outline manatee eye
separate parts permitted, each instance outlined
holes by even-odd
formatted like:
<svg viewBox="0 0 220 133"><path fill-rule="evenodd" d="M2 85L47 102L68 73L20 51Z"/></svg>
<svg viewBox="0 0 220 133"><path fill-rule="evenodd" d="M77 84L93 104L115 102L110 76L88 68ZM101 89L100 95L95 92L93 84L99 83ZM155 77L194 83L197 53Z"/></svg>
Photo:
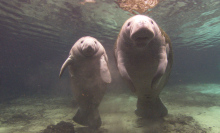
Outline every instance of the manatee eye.
<svg viewBox="0 0 220 133"><path fill-rule="evenodd" d="M151 20L151 23L154 24L153 20Z"/></svg>
<svg viewBox="0 0 220 133"><path fill-rule="evenodd" d="M131 22L128 22L127 26L130 26Z"/></svg>
<svg viewBox="0 0 220 133"><path fill-rule="evenodd" d="M95 44L97 44L96 40L95 42L94 40Z"/></svg>
<svg viewBox="0 0 220 133"><path fill-rule="evenodd" d="M82 39L81 43L85 42L83 41Z"/></svg>

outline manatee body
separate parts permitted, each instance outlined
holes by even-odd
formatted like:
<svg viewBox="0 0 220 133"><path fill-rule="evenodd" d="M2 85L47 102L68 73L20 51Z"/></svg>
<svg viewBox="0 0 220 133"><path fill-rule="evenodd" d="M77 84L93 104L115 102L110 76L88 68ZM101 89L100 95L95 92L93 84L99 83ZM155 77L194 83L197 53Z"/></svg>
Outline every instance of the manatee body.
<svg viewBox="0 0 220 133"><path fill-rule="evenodd" d="M118 69L120 74L125 80L129 85L130 89L137 95L138 99L137 104L137 108L135 112L137 116L148 118L154 118L166 116L168 112L166 108L159 97L159 95L166 83L170 74L173 61L173 56L171 43L169 38L167 34L159 27L155 21L148 17L143 15L136 15L127 20L122 27L117 39L115 46L115 55Z"/></svg>
<svg viewBox="0 0 220 133"><path fill-rule="evenodd" d="M107 87L107 84L111 82L111 77L108 66L108 58L105 50L101 43L96 39L90 36L86 36L79 39L73 46L70 51L69 56L63 64L60 71L60 78L63 73L64 69L68 66L69 68L69 72L71 77L71 81L73 94L79 106L79 108L73 119L77 123L94 128L99 128L101 125L101 119L99 114L98 107L103 97Z"/></svg>

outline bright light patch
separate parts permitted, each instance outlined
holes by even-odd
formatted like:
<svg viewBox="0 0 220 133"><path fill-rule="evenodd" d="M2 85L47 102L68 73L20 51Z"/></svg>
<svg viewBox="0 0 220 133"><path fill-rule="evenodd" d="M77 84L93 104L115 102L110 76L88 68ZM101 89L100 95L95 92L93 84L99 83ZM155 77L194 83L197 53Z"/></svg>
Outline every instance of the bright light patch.
<svg viewBox="0 0 220 133"><path fill-rule="evenodd" d="M199 84L201 85L197 84L195 85L187 85L187 88L192 91L199 92L205 94L220 94L220 84Z"/></svg>

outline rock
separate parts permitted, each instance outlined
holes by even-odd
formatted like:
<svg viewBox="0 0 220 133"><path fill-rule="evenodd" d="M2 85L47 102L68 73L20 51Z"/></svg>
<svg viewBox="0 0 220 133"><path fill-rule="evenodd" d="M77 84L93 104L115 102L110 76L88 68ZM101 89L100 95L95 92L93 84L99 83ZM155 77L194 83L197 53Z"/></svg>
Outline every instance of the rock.
<svg viewBox="0 0 220 133"><path fill-rule="evenodd" d="M62 122L60 122L56 125L52 125L46 126L48 127L44 130L43 131L42 133L75 133L74 126L72 123L68 122L60 121Z"/></svg>

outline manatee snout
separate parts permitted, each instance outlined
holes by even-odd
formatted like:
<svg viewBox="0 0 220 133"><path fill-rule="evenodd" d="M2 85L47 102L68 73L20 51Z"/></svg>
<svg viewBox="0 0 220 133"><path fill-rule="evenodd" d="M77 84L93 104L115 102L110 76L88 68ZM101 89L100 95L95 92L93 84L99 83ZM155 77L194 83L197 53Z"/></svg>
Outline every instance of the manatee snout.
<svg viewBox="0 0 220 133"><path fill-rule="evenodd" d="M88 46L85 46L83 50L82 49L83 53L87 56L90 56L94 54L95 53L95 49L90 45L86 45Z"/></svg>
<svg viewBox="0 0 220 133"><path fill-rule="evenodd" d="M131 39L135 41L146 40L151 40L154 36L154 35L153 31L152 31L145 27L142 27L136 30L136 31L131 34Z"/></svg>
<svg viewBox="0 0 220 133"><path fill-rule="evenodd" d="M83 44L81 46L82 53L86 56L91 56L95 54L97 50L96 49L96 42L92 40L87 40L83 41Z"/></svg>
<svg viewBox="0 0 220 133"><path fill-rule="evenodd" d="M147 43L154 38L154 31L152 27L152 23L147 20L141 20L133 22L132 29L131 27L130 34L130 38L135 42L145 42Z"/></svg>

